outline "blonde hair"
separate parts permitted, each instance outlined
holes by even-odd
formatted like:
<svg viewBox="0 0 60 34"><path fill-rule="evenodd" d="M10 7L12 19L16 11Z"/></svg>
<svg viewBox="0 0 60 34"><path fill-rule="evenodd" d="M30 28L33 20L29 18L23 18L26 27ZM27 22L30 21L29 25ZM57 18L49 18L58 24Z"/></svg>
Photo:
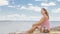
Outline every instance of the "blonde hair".
<svg viewBox="0 0 60 34"><path fill-rule="evenodd" d="M46 15L48 16L49 19L49 16L47 10L44 8L41 9L44 10Z"/></svg>

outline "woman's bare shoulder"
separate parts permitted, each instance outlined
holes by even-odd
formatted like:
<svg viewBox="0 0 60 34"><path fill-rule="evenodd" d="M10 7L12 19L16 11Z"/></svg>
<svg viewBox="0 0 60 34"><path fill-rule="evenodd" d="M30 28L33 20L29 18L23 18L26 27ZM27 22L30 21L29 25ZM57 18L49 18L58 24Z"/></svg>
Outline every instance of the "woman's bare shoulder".
<svg viewBox="0 0 60 34"><path fill-rule="evenodd" d="M49 19L47 15L46 17L42 17L41 20L45 20L44 21Z"/></svg>

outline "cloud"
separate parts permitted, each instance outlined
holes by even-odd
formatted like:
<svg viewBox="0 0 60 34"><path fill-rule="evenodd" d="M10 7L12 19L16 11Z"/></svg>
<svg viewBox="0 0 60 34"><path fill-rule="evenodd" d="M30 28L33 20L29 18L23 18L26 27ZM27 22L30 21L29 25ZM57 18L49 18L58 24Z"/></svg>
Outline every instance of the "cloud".
<svg viewBox="0 0 60 34"><path fill-rule="evenodd" d="M60 21L60 17L54 16L50 16L50 21Z"/></svg>
<svg viewBox="0 0 60 34"><path fill-rule="evenodd" d="M0 15L0 20L16 20L27 21L38 21L43 17L41 16L28 16L24 14L12 14L8 15ZM52 21L60 21L60 17L56 16L50 16L49 20Z"/></svg>
<svg viewBox="0 0 60 34"><path fill-rule="evenodd" d="M50 2L49 5L51 6L55 6L56 4L54 2Z"/></svg>
<svg viewBox="0 0 60 34"><path fill-rule="evenodd" d="M21 9L27 9L27 7L23 6L19 9L23 10Z"/></svg>
<svg viewBox="0 0 60 34"><path fill-rule="evenodd" d="M34 6L31 4L27 4L30 6L22 6L21 5L20 10L26 9L24 10L30 10L40 12L41 10L41 8L46 8L47 9L49 7L44 7Z"/></svg>
<svg viewBox="0 0 60 34"><path fill-rule="evenodd" d="M33 4L28 4L29 6Z"/></svg>
<svg viewBox="0 0 60 34"><path fill-rule="evenodd" d="M59 2L60 2L60 0L56 0Z"/></svg>
<svg viewBox="0 0 60 34"><path fill-rule="evenodd" d="M40 11L42 9L40 7L36 6L30 6L29 5L28 10Z"/></svg>
<svg viewBox="0 0 60 34"><path fill-rule="evenodd" d="M29 6L22 6L18 5L16 6L8 5L8 7L13 8L15 8L19 10L28 10L40 12L41 8L46 8L47 10L47 7L44 7L34 6L31 4L26 4Z"/></svg>
<svg viewBox="0 0 60 34"><path fill-rule="evenodd" d="M54 10L53 8L51 12L54 13L60 13L60 8L55 8Z"/></svg>
<svg viewBox="0 0 60 34"><path fill-rule="evenodd" d="M18 9L20 8L20 5L15 6L11 5L8 5L9 8L13 8ZM22 6L21 10L23 8Z"/></svg>
<svg viewBox="0 0 60 34"><path fill-rule="evenodd" d="M47 0L34 0L37 1L49 1Z"/></svg>
<svg viewBox="0 0 60 34"><path fill-rule="evenodd" d="M19 9L24 10L22 9L28 10L39 11L41 10L41 7L35 6L28 4L31 6L25 7L27 6L23 6Z"/></svg>
<svg viewBox="0 0 60 34"><path fill-rule="evenodd" d="M21 14L22 15L18 14L12 14L8 15L0 16L0 20L20 20L25 18L25 15Z"/></svg>
<svg viewBox="0 0 60 34"><path fill-rule="evenodd" d="M11 14L9 15L0 15L0 20L23 20L27 21L25 20L30 21L28 20L32 21L39 20L40 16L28 16L24 14Z"/></svg>
<svg viewBox="0 0 60 34"><path fill-rule="evenodd" d="M0 0L0 6L7 5L8 5L8 1L6 0Z"/></svg>
<svg viewBox="0 0 60 34"><path fill-rule="evenodd" d="M60 12L60 8L54 8L56 9L52 9L51 12L52 16L50 16L50 20L53 21L60 21L60 15L59 17Z"/></svg>
<svg viewBox="0 0 60 34"><path fill-rule="evenodd" d="M8 7L13 8L15 8L15 6L9 5L8 6Z"/></svg>
<svg viewBox="0 0 60 34"><path fill-rule="evenodd" d="M49 2L51 3L41 3L41 6L53 6L57 5L53 2Z"/></svg>

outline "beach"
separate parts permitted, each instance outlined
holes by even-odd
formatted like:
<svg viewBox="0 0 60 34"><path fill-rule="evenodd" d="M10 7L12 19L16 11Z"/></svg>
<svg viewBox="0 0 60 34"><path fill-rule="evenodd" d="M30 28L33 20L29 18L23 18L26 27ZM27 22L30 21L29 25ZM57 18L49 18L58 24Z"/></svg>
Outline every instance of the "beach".
<svg viewBox="0 0 60 34"><path fill-rule="evenodd" d="M60 34L60 31L50 31L50 33L41 33L37 30L36 30L32 33L30 34ZM8 33L11 34L21 34L18 32L11 32L13 33Z"/></svg>
<svg viewBox="0 0 60 34"><path fill-rule="evenodd" d="M0 34L4 34L13 33L19 33L30 29L32 25L33 24L37 21L0 21ZM59 26L60 26L60 21L53 21L51 22L50 23L50 27L53 28Z"/></svg>

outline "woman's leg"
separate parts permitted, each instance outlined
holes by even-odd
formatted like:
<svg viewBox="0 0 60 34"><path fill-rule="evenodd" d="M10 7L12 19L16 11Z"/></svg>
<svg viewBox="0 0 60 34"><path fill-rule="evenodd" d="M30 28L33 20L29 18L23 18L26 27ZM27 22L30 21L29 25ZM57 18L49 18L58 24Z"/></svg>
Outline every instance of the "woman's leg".
<svg viewBox="0 0 60 34"><path fill-rule="evenodd" d="M41 28L38 28L40 32L41 33L42 33L44 29L42 28L44 27L39 27Z"/></svg>
<svg viewBox="0 0 60 34"><path fill-rule="evenodd" d="M39 29L41 33L49 33L49 31L46 27L42 27Z"/></svg>
<svg viewBox="0 0 60 34"><path fill-rule="evenodd" d="M32 28L26 32L30 33L34 33L32 32L38 27L36 26L32 26Z"/></svg>

